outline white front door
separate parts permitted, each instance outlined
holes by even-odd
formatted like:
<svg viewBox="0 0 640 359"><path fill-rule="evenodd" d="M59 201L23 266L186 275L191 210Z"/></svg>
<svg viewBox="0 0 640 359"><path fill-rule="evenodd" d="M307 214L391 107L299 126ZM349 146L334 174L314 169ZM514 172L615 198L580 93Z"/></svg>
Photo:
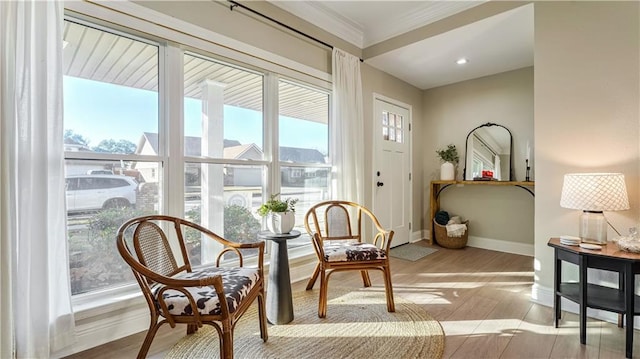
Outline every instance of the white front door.
<svg viewBox="0 0 640 359"><path fill-rule="evenodd" d="M395 231L392 247L408 243L411 230L411 188L410 145L411 107L380 95L374 93L374 163L373 172L374 213L384 227Z"/></svg>

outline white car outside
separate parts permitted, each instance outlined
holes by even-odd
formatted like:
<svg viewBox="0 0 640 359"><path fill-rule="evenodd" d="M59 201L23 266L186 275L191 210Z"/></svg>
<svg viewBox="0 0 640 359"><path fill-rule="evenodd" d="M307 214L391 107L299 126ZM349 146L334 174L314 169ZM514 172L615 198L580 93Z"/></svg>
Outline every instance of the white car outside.
<svg viewBox="0 0 640 359"><path fill-rule="evenodd" d="M82 175L68 176L66 179L66 190L67 212L75 212L127 207L135 205L138 188L138 184L136 180L131 177L119 175L96 175Z"/></svg>

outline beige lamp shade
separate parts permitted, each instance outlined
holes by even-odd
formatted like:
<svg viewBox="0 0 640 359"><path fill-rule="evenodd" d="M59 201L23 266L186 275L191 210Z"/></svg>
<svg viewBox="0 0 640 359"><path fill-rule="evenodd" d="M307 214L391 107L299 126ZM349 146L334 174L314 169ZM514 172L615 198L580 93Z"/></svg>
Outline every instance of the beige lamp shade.
<svg viewBox="0 0 640 359"><path fill-rule="evenodd" d="M561 197L560 206L564 208L575 209L586 211L611 211L626 210L630 208L623 174L619 173L573 173L564 175L564 180Z"/></svg>

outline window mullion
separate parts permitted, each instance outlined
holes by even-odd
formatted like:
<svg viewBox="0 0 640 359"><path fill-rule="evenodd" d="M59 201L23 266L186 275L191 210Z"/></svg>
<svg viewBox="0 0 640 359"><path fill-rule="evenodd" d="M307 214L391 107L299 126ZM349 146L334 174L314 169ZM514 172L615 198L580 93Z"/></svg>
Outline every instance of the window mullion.
<svg viewBox="0 0 640 359"><path fill-rule="evenodd" d="M164 178L166 179L163 191L164 195L165 213L179 217L184 216L184 170L185 166L184 159L184 134L183 101L184 87L183 54L182 50L174 46L168 45L165 48L163 60L166 62L160 67L166 71L159 78L166 80L161 85L162 110L160 114L161 122L161 135L162 143L166 144L161 152L164 164L163 169Z"/></svg>
<svg viewBox="0 0 640 359"><path fill-rule="evenodd" d="M279 90L278 92L279 77L275 74L269 73L265 75L264 88L264 119L265 123L264 138L264 144L265 157L269 162L267 173L266 189L262 195L279 193L281 189L279 155L279 123L278 119L279 113Z"/></svg>

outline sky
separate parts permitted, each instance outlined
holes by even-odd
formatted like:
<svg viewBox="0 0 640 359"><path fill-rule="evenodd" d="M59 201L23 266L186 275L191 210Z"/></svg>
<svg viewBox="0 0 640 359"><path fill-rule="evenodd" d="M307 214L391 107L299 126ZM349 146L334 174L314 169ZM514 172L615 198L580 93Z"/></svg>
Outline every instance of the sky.
<svg viewBox="0 0 640 359"><path fill-rule="evenodd" d="M65 130L71 130L89 140L89 146L96 146L101 141L107 139L125 139L137 144L143 132L158 133L158 94L155 92L73 77L64 76L64 116ZM325 154L327 153L328 125L281 116L280 121L280 146L298 147L316 149ZM262 112L224 105L224 122L225 139L238 141L243 144L255 143L262 148ZM201 119L200 114L201 104L199 100L187 98L185 102L185 136L201 136Z"/></svg>

